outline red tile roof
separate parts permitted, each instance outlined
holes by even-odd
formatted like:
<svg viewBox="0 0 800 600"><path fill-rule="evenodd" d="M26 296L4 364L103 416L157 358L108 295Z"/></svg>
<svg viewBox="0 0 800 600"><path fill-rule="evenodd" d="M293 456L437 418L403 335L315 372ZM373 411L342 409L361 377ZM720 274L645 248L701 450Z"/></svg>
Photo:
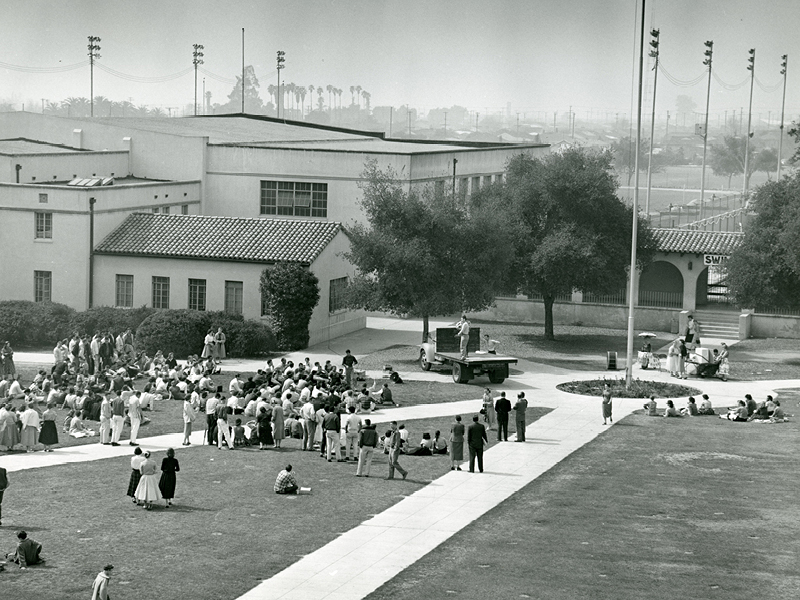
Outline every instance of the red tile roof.
<svg viewBox="0 0 800 600"><path fill-rule="evenodd" d="M744 234L736 232L706 231L679 229L653 228L653 232L657 242L658 250L662 252L702 254L713 254L728 255L741 244Z"/></svg>
<svg viewBox="0 0 800 600"><path fill-rule="evenodd" d="M95 253L131 256L236 261L265 263L281 261L312 263L342 229L340 223L324 221L242 218L212 216L135 213L130 215L96 247Z"/></svg>

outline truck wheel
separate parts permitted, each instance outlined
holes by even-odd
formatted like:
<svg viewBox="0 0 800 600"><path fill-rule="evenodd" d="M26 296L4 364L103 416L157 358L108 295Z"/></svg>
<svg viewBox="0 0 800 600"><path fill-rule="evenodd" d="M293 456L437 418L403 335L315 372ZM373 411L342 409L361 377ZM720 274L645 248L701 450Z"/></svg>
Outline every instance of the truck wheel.
<svg viewBox="0 0 800 600"><path fill-rule="evenodd" d="M499 384L503 382L505 378L506 377L503 377L499 371L490 371L489 374L489 379L491 383L495 384Z"/></svg>
<svg viewBox="0 0 800 600"><path fill-rule="evenodd" d="M430 371L431 365L427 360L427 356L425 350L420 350L419 362L420 366L423 371Z"/></svg>
<svg viewBox="0 0 800 600"><path fill-rule="evenodd" d="M469 379L464 371L465 371L459 363L453 363L452 370L452 378L455 383L467 383Z"/></svg>

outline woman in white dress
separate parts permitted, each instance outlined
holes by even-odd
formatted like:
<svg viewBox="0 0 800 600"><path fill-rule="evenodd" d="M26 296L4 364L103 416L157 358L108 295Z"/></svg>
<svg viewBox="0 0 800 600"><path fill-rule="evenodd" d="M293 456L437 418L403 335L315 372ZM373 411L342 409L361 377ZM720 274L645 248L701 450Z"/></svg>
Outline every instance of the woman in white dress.
<svg viewBox="0 0 800 600"><path fill-rule="evenodd" d="M680 369L680 339L676 339L670 346L667 353L667 369L672 377L677 377Z"/></svg>
<svg viewBox="0 0 800 600"><path fill-rule="evenodd" d="M214 351L215 339L213 329L209 329L204 339L204 347L201 356L202 359L208 358L212 356Z"/></svg>
<svg viewBox="0 0 800 600"><path fill-rule="evenodd" d="M145 460L140 466L141 478L135 492L135 500L144 504L145 509L150 510L154 502L161 501L162 495L159 486L159 480L156 474L158 468L156 462L150 458L150 452L145 452Z"/></svg>

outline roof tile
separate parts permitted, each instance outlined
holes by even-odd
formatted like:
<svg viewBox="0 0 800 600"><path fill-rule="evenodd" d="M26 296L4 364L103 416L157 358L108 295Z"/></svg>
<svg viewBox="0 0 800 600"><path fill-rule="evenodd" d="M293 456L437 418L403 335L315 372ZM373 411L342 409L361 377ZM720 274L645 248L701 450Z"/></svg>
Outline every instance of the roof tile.
<svg viewBox="0 0 800 600"><path fill-rule="evenodd" d="M289 261L311 264L342 228L339 222L321 221L245 218L193 215L177 215L146 213L132 213L96 247L95 253L134 256L207 259L255 262Z"/></svg>
<svg viewBox="0 0 800 600"><path fill-rule="evenodd" d="M730 255L741 243L745 234L738 232L706 231L681 229L653 228L653 232L657 242L658 251L664 252Z"/></svg>

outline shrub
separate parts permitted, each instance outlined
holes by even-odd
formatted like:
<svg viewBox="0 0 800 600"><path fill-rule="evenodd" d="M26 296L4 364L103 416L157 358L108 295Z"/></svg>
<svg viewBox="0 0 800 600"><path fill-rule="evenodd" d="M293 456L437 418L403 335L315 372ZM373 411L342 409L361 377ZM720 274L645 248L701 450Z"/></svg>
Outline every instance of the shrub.
<svg viewBox="0 0 800 600"><path fill-rule="evenodd" d="M648 398L653 395L659 398L675 398L701 394L700 390L688 386L664 382L635 379L632 380L630 389L626 389L626 379L615 378L611 379L604 378L600 379L567 382L557 386L557 389L570 393L588 396L602 396L604 385L609 384L611 391L612 397L621 398Z"/></svg>
<svg viewBox="0 0 800 600"><path fill-rule="evenodd" d="M11 342L12 346L22 347L51 346L58 340L65 338L71 334L71 321L75 313L74 309L62 304L49 302L13 301L2 301L0 305L0 337Z"/></svg>
<svg viewBox="0 0 800 600"><path fill-rule="evenodd" d="M130 329L135 332L143 321L157 310L143 306L138 308L123 308L100 306L76 313L72 320L71 329L81 334L92 335L99 332L112 332L116 333Z"/></svg>
<svg viewBox="0 0 800 600"><path fill-rule="evenodd" d="M260 288L263 296L267 299L278 347L287 350L299 350L308 346L309 338L308 328L313 311L319 300L320 293L317 277L304 266L298 263L278 263L272 268L267 268L262 272Z"/></svg>
<svg viewBox="0 0 800 600"><path fill-rule="evenodd" d="M209 329L221 327L226 335L226 351L229 356L237 357L258 355L271 351L275 348L274 336L269 328L257 321L245 321L241 315L233 315L222 312L205 312L182 309L180 310L157 310L143 321L136 331L135 339L137 350L144 351L151 356L159 349L166 354L172 351L176 358L183 359L193 354L201 354L204 337Z"/></svg>

